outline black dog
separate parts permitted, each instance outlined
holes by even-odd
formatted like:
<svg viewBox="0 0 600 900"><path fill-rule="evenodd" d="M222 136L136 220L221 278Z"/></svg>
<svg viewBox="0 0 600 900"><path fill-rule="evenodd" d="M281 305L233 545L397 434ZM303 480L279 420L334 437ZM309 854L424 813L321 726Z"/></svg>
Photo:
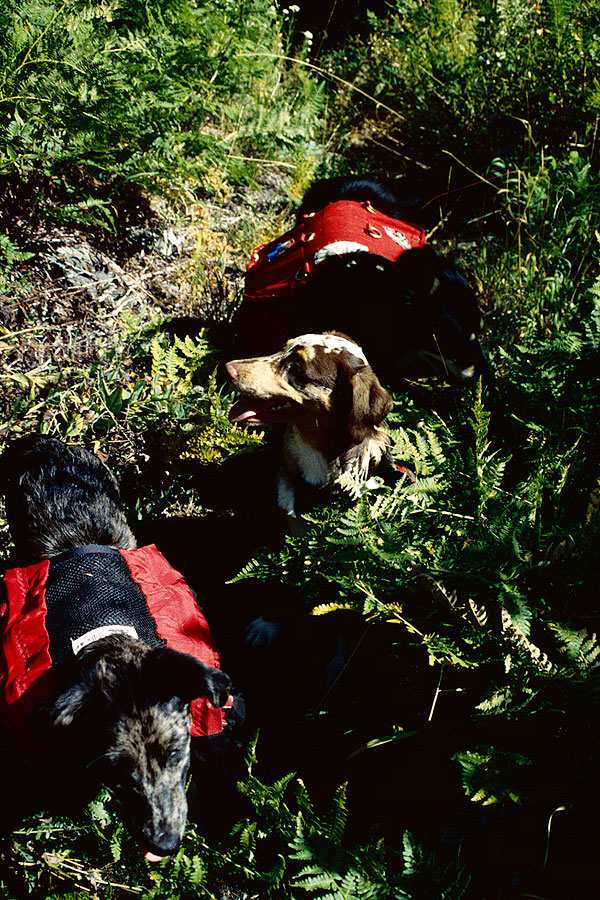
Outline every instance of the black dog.
<svg viewBox="0 0 600 900"><path fill-rule="evenodd" d="M180 844L187 816L186 783L190 760L190 734L217 735L225 723L222 709L230 693L230 678L216 666L219 659L207 626L188 587L153 546L135 549L135 540L125 520L117 482L94 454L41 435L29 435L12 443L0 460L0 485L5 496L7 517L14 540L17 567L6 571L0 613L0 715L6 727L34 754L49 751L65 760L73 773L86 770L116 796L124 817L151 861L174 853Z"/></svg>
<svg viewBox="0 0 600 900"><path fill-rule="evenodd" d="M392 182L370 175L362 176L339 176L314 182L304 196L297 213L296 221L299 222L304 215L315 212L338 200L369 201L372 206L394 219L411 222L420 222L418 208L419 202L417 197L400 197Z"/></svg>
<svg viewBox="0 0 600 900"><path fill-rule="evenodd" d="M479 343L482 321L476 298L455 264L426 243L416 201L400 199L391 184L370 176L333 178L316 183L309 189L299 209L296 227L280 238L256 250L247 272L246 298L232 322L239 336L239 356L254 356L273 352L293 335L337 330L347 334L362 347L382 382L395 387L404 374L435 372L453 381L480 375L490 379L491 372ZM318 229L327 229L334 239L323 238Z"/></svg>

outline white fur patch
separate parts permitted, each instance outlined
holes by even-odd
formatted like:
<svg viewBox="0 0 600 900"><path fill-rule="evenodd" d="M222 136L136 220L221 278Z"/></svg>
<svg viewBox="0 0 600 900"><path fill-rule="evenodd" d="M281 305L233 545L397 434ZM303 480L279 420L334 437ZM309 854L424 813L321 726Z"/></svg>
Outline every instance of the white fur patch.
<svg viewBox="0 0 600 900"><path fill-rule="evenodd" d="M113 634L126 634L136 639L138 638L137 630L132 626L122 625L106 625L95 628L75 639L71 639L72 648L75 655L91 643Z"/></svg>
<svg viewBox="0 0 600 900"><path fill-rule="evenodd" d="M364 365L368 365L366 357L362 349L354 342L349 339L333 334L306 334L297 337L291 340L285 348L291 351L297 348L306 347L322 347L325 352L339 352L345 350L359 359Z"/></svg>
<svg viewBox="0 0 600 900"><path fill-rule="evenodd" d="M307 483L316 486L323 486L329 483L331 476L330 466L325 456L319 451L303 440L302 436L294 425L286 435L286 448L298 469L301 476Z"/></svg>
<svg viewBox="0 0 600 900"><path fill-rule="evenodd" d="M367 476L372 463L378 464L382 458L383 450L381 442L371 438L368 439L364 454L361 460L361 475L365 478Z"/></svg>
<svg viewBox="0 0 600 900"><path fill-rule="evenodd" d="M337 241L323 247L315 253L314 260L316 266L329 257L336 256L340 256L356 252L369 252L369 248L365 245L356 242L348 241Z"/></svg>

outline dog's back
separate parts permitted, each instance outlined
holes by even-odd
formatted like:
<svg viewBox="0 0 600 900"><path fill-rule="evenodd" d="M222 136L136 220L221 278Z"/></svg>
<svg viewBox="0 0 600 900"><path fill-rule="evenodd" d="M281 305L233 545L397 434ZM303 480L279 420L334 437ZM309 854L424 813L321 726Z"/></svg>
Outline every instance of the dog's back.
<svg viewBox="0 0 600 900"><path fill-rule="evenodd" d="M492 381L492 374L478 340L482 325L477 299L455 263L426 243L419 199L400 193L397 183L366 175L337 177L316 182L309 188L301 205L295 229L254 252L246 277L246 296L233 321L241 354L249 357L273 352L284 340L296 334L341 330L364 347L373 367L389 386L401 386L404 374L435 374L458 381L480 375ZM334 223L323 227L329 210Z"/></svg>
<svg viewBox="0 0 600 900"><path fill-rule="evenodd" d="M397 189L391 181L371 175L341 176L317 181L307 190L297 214L298 221L304 215L318 211L327 205L340 200L368 202L377 210L395 219L422 224L418 198L409 196L400 197Z"/></svg>
<svg viewBox="0 0 600 900"><path fill-rule="evenodd" d="M431 370L430 360L437 354L442 360L437 369L458 379L476 374L488 374L489 368L478 341L481 325L481 317L475 297L458 269L430 246L408 250L394 263L373 254L353 254L330 258L322 264L304 290L302 301L294 306L290 316L290 332L301 333L308 330L325 331L339 328L360 342L377 373L387 385L397 385L403 373Z"/></svg>
<svg viewBox="0 0 600 900"><path fill-rule="evenodd" d="M28 562L51 558L66 550L89 544L99 544L129 550L137 545L127 522L122 507L119 488L115 479L105 465L92 453L80 447L70 447L58 439L38 434L30 434L12 442L0 459L0 492L5 495L6 515L15 546L16 558Z"/></svg>

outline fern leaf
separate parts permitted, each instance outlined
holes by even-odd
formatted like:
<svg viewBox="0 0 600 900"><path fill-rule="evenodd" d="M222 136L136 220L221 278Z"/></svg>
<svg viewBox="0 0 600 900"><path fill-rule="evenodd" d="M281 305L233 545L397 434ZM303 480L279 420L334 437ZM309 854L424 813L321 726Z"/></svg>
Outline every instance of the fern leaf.
<svg viewBox="0 0 600 900"><path fill-rule="evenodd" d="M323 827L325 831L332 840L340 844L346 827L347 819L346 790L348 785L344 784L337 789L333 799L331 809L323 818Z"/></svg>
<svg viewBox="0 0 600 900"><path fill-rule="evenodd" d="M488 622L488 615L486 610L483 606L479 606L474 602L472 598L468 598L469 607L476 622L481 629L485 629Z"/></svg>
<svg viewBox="0 0 600 900"><path fill-rule="evenodd" d="M572 662L582 671L597 669L600 665L600 645L595 633L590 635L586 630L574 631L556 623L551 623L550 628L557 636L562 646L563 651Z"/></svg>
<svg viewBox="0 0 600 900"><path fill-rule="evenodd" d="M347 602L343 602L335 602L317 605L311 609L311 615L316 616L323 615L340 610L350 610L355 609L354 604Z"/></svg>
<svg viewBox="0 0 600 900"><path fill-rule="evenodd" d="M543 673L548 674L554 670L554 666L546 654L530 641L521 629L515 624L509 612L504 608L502 608L501 615L502 629L505 636L513 645L530 657L537 669Z"/></svg>

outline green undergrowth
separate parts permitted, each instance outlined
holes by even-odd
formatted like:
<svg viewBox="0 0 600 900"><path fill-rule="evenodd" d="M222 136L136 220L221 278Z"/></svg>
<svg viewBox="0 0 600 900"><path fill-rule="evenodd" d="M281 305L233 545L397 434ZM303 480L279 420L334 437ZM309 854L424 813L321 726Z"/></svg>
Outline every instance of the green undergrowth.
<svg viewBox="0 0 600 900"><path fill-rule="evenodd" d="M4 190L4 227L14 230L12 216L38 216L63 223L114 230L122 213L120 198L128 184L138 184L186 205L199 190L223 197L235 184L251 182L261 162L309 177L320 150L317 139L324 109L323 87L306 71L293 69L284 62L290 34L268 0L220 0L214 3L173 0L145 3L134 0L11 0L2 6L0 17L0 171Z"/></svg>
<svg viewBox="0 0 600 900"><path fill-rule="evenodd" d="M217 462L234 451L260 444L261 435L247 433L231 426L226 415L233 399L218 386L215 372L218 359L214 350L204 338L179 337L168 333L168 320L158 317L148 321L125 315L112 346L103 351L97 361L86 367L45 366L42 370L20 371L8 363L0 374L5 390L0 433L14 437L34 430L59 436L66 440L81 442L102 453L118 468L133 464L150 451L156 464L175 469L186 460L196 460L202 463ZM22 337L20 332L3 334L0 346L8 359ZM165 499L170 495L169 485L165 485Z"/></svg>
<svg viewBox="0 0 600 900"><path fill-rule="evenodd" d="M11 878L5 881L5 900L15 900L30 893L51 900L105 896L114 898L137 897L141 900L194 896L210 898L255 896L370 900L374 897L402 900L440 895L452 900L463 898L468 880L458 865L437 866L434 856L425 852L407 831L403 835L401 848L391 852L380 839L363 846L345 846L347 807L345 785L337 790L324 811L318 811L301 779L291 774L267 785L255 776L256 742L248 750L246 776L238 787L248 800L252 816L237 823L227 838L209 844L194 825L189 823L179 852L161 864L146 864L124 828L107 792L102 792L88 807L81 821L56 818L26 821L13 833L11 845L3 860L11 868Z"/></svg>
<svg viewBox="0 0 600 900"><path fill-rule="evenodd" d="M552 155L569 145L597 153L599 38L600 7L595 0L579 3L568 0L434 0L430 4L414 0L389 0L386 17L371 13L368 41L362 33L329 51L321 62L323 69L345 79L336 88L340 112L349 128L338 128L339 167L354 165L357 151L380 166L382 158L401 175L411 163L425 172L432 167L445 169L444 157L477 177L501 148L513 164L527 164L532 148L527 139L532 132L537 146ZM446 209L457 199L453 190L468 185L448 184L448 195L436 198Z"/></svg>

